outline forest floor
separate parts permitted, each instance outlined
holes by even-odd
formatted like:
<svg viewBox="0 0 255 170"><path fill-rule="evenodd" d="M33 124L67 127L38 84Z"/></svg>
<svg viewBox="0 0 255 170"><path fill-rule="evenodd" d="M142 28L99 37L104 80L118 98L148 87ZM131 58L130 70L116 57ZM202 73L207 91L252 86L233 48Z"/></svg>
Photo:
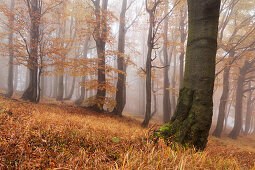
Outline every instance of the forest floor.
<svg viewBox="0 0 255 170"><path fill-rule="evenodd" d="M227 138L218 139L210 136L206 151L195 153L193 149L187 150L180 148L173 150L165 145L161 140L157 145L148 139L151 132L152 125L148 128L144 128L140 127L141 121L125 116L122 118L111 115L107 113L101 114L79 107L55 102L54 104L46 103L35 104L15 99L8 99L0 96L0 169L47 169L78 169L82 168L89 169L172 169L255 169L255 136L240 137L237 141Z"/></svg>

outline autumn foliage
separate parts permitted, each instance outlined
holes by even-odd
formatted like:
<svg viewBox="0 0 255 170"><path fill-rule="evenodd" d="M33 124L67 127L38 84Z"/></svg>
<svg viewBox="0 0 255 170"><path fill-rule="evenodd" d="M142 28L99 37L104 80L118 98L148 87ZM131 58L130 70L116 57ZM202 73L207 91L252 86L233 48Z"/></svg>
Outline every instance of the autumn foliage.
<svg viewBox="0 0 255 170"><path fill-rule="evenodd" d="M181 148L173 150L160 141L158 144L154 144L149 138L151 129L145 129L140 127L140 121L126 117L122 119L108 114L103 115L75 106L70 105L48 104L34 104L17 100L11 100L0 97L0 104L1 109L0 118L0 168L14 168L18 169L43 168L52 168L73 169L77 168L118 169L136 169L140 168L145 169L177 169L181 168L190 169L224 169L255 168L254 164L255 155L254 151L245 149L219 139L210 138L205 152L196 153L193 149L185 150Z"/></svg>

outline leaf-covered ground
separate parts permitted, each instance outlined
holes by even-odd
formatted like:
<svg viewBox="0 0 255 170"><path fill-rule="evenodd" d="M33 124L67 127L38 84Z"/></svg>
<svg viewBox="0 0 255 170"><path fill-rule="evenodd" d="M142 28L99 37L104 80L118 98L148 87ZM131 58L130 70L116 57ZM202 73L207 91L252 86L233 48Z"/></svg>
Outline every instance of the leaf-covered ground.
<svg viewBox="0 0 255 170"><path fill-rule="evenodd" d="M184 150L180 148L176 151L172 150L161 142L156 145L148 139L149 133L149 129L140 128L140 121L125 117L121 118L115 117L108 114L99 114L79 107L61 104L37 104L16 100L12 100L0 97L0 169L36 169L40 168L44 169L48 168L52 169L56 168L61 169L131 169L213 169L254 169L255 151L251 149L248 149L253 147L248 143L254 141L255 137L251 137L242 138L239 142L228 139L218 139L210 137L206 151L197 153L192 150Z"/></svg>

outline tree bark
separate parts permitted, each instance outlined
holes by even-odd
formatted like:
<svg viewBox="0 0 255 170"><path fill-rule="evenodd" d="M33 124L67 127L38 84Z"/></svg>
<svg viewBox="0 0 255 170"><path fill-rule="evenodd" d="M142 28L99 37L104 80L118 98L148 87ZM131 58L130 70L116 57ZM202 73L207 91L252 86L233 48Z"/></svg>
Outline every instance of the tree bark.
<svg viewBox="0 0 255 170"><path fill-rule="evenodd" d="M159 0L157 0L151 9L148 9L148 5L146 0L146 9L149 14L149 20L150 24L149 25L149 29L147 43L148 48L146 64L146 111L144 120L142 124L143 127L147 127L151 118L151 101L152 81L152 71L152 53L154 46L155 42L154 41L156 33L155 31L154 33L155 21L155 13L157 6L162 2Z"/></svg>
<svg viewBox="0 0 255 170"><path fill-rule="evenodd" d="M239 73L240 77L239 75L237 82L236 97L235 114L235 119L234 126L232 130L228 136L231 138L235 139L239 136L242 126L243 117L242 114L243 94L243 90L244 76L244 70L245 66L241 68Z"/></svg>
<svg viewBox="0 0 255 170"><path fill-rule="evenodd" d="M163 130L162 135L170 137L175 136L174 141L186 146L193 146L198 150L204 150L205 147L208 140L209 130L212 122L213 106L213 99L212 101L215 75L215 63L217 47L217 41L218 25L220 4L220 0L188 0L188 18L189 16L188 41L186 53L185 73L182 87L180 90L178 102L174 116L172 118L167 130Z"/></svg>
<svg viewBox="0 0 255 170"><path fill-rule="evenodd" d="M253 91L250 91L248 95L247 104L247 110L246 114L245 127L244 135L248 135L251 127L252 115L252 108L251 110L252 104L252 95ZM249 83L249 88L251 88L251 83Z"/></svg>
<svg viewBox="0 0 255 170"><path fill-rule="evenodd" d="M8 36L8 42L9 48L8 46L9 54L9 61L8 65L9 63L8 74L8 88L7 95L5 96L9 97L12 97L14 89L13 84L13 59L14 55L13 42L13 34L14 18L14 14L12 13L14 9L15 4L15 0L11 0L10 13L10 15L8 19L9 19L9 30L10 32Z"/></svg>
<svg viewBox="0 0 255 170"><path fill-rule="evenodd" d="M105 102L106 92L106 72L105 53L107 34L108 30L107 29L107 17L106 13L102 12L100 12L100 0L95 0L97 1L94 1L95 8L96 22L95 35L94 37L96 42L97 54L99 59L98 66L98 85L96 97L96 103L93 107L94 109L98 111L102 111ZM108 0L103 0L102 7L103 10L106 11L108 6Z"/></svg>
<svg viewBox="0 0 255 170"><path fill-rule="evenodd" d="M58 77L58 85L57 92L57 96L56 100L58 101L62 101L63 100L64 92L64 75L63 74L65 73L60 73Z"/></svg>
<svg viewBox="0 0 255 170"><path fill-rule="evenodd" d="M124 109L126 102L126 67L128 66L126 66L124 54L125 54L125 41L126 29L125 27L126 23L125 18L127 7L127 0L123 0L122 4L122 8L120 16L119 29L118 49L117 61L118 69L119 70L121 71L121 73L118 72L117 90L116 95L116 105L114 108L113 113L114 113L119 116L122 116L122 113Z"/></svg>
<svg viewBox="0 0 255 170"><path fill-rule="evenodd" d="M29 1L27 0L28 4L30 10L29 11L31 23L30 32L30 42L29 58L28 62L29 68L30 73L29 74L30 80L29 78L29 83L28 87L25 91L22 96L22 99L31 101L32 102L36 102L38 94L38 57L39 37L39 29L41 16L40 11L40 5L39 0L33 0Z"/></svg>
<svg viewBox="0 0 255 170"><path fill-rule="evenodd" d="M76 83L75 79L76 81L76 77L73 77L72 82L71 88L69 93L68 96L63 100L70 100L72 97L74 92L75 86L75 81ZM67 92L67 91L66 90L66 92Z"/></svg>
<svg viewBox="0 0 255 170"><path fill-rule="evenodd" d="M176 76L176 56L172 56L174 57L174 66L173 70L172 83L172 87L171 96L172 94L171 99L171 105L173 106L171 106L173 110L173 113L176 107L176 99L175 95L176 87L176 78L175 80Z"/></svg>
<svg viewBox="0 0 255 170"><path fill-rule="evenodd" d="M167 15L164 21L164 46L163 46L164 66L168 66L163 69L164 76L163 89L163 122L167 123L168 122L170 121L171 113L171 112L170 93L168 89L170 87L169 78L168 71L169 73L169 66L166 65L169 65L169 57L167 53L168 49L168 18ZM165 12L163 13L167 14L168 13L168 9L167 4L165 8Z"/></svg>

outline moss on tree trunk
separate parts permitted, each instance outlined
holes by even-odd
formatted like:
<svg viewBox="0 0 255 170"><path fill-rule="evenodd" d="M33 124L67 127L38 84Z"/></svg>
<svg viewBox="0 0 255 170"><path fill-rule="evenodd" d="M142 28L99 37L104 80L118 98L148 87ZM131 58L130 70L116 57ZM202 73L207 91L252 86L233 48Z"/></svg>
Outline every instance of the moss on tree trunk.
<svg viewBox="0 0 255 170"><path fill-rule="evenodd" d="M220 0L188 0L189 23L188 38L186 57L185 70L183 84L180 90L179 97L175 113L171 120L169 125L165 128L161 129L161 134L169 140L174 136L174 141L186 146L193 146L198 150L203 150L206 146L207 141L212 120L213 108L213 99L212 101L215 75L215 62L217 47L217 42L218 24L219 16Z"/></svg>

